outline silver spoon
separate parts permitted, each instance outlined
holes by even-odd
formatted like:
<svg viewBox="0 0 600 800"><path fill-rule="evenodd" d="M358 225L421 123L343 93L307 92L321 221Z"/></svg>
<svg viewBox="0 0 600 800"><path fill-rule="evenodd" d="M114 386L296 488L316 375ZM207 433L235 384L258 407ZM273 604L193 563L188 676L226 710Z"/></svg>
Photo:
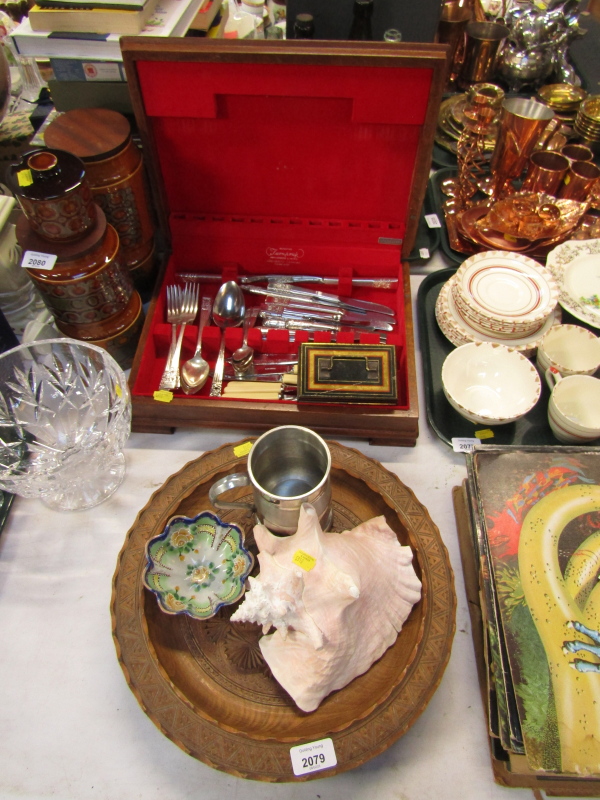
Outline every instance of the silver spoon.
<svg viewBox="0 0 600 800"><path fill-rule="evenodd" d="M203 358L201 353L202 345L201 341L204 328L209 319L211 308L211 301L209 297L204 297L201 304L201 308L196 349L193 357L186 361L181 368L181 387L185 394L193 394L199 391L205 383L209 374L209 363Z"/></svg>
<svg viewBox="0 0 600 800"><path fill-rule="evenodd" d="M222 285L218 291L214 301L212 310L213 320L217 326L221 328L221 342L217 360L214 371L210 397L221 396L225 361L225 332L227 327L238 326L242 322L245 311L245 303L243 294L237 283L233 281L228 281Z"/></svg>
<svg viewBox="0 0 600 800"><path fill-rule="evenodd" d="M250 330L254 325L258 315L258 308L254 307L245 314L243 324L243 338L242 345L233 352L231 357L231 361L234 367L247 369L250 365L254 355L254 349L249 346L247 342Z"/></svg>

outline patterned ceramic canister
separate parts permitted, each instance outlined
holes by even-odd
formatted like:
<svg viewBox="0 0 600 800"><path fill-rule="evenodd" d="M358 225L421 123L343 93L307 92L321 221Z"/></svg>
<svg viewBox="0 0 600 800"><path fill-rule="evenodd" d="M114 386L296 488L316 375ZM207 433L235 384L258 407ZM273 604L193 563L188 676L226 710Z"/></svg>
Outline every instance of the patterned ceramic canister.
<svg viewBox="0 0 600 800"><path fill-rule="evenodd" d="M122 114L108 109L76 109L60 114L45 130L45 140L48 146L64 148L79 157L85 165L86 173L95 201L103 210L109 223L114 227L120 237L124 260L134 277L147 278L148 259L153 262L154 226L149 209L148 195L141 152L132 139L130 124Z"/></svg>
<svg viewBox="0 0 600 800"><path fill-rule="evenodd" d="M9 187L17 199L33 231L49 242L68 242L83 239L96 223L96 207L85 174L85 168L80 159L70 153L60 150L40 149L24 155L21 161L10 166L8 172Z"/></svg>
<svg viewBox="0 0 600 800"><path fill-rule="evenodd" d="M54 316L62 332L73 338L92 340L100 339L113 334L133 320L127 317L136 314L130 302L134 291L130 274L121 258L118 237L113 227L108 225L102 211L98 209L98 222L86 238L76 243L55 243L51 246L31 230L23 217L17 223L17 240L23 251L49 253L58 257L51 270L33 269L27 270L47 306ZM129 308L124 320L120 317Z"/></svg>
<svg viewBox="0 0 600 800"><path fill-rule="evenodd" d="M123 324L119 330L106 338L89 341L107 350L117 362L122 369L129 369L132 365L139 340L144 321L144 316L141 298L136 290L132 296L130 303L133 310L133 319L127 324ZM126 319L130 320L132 315L128 308L119 318L119 323Z"/></svg>

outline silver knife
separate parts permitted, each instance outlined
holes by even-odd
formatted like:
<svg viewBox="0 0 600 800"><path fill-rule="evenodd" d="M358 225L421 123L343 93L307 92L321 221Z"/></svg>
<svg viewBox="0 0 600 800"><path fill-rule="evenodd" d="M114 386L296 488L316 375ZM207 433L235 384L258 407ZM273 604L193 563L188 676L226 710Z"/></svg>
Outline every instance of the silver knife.
<svg viewBox="0 0 600 800"><path fill-rule="evenodd" d="M243 374L228 373L223 376L223 380L246 381L282 381L284 375L289 373L277 372L263 372L259 373Z"/></svg>
<svg viewBox="0 0 600 800"><path fill-rule="evenodd" d="M352 332L354 333L369 332L378 332L379 329L368 325L352 326L342 325L342 323L318 321L274 318L268 318L263 320L260 328L266 330L271 329L295 331L297 330L306 331Z"/></svg>
<svg viewBox="0 0 600 800"><path fill-rule="evenodd" d="M354 325L358 328L364 327L364 323L368 323L373 328L390 332L393 328L392 318L374 315L364 315L354 312L331 313L310 310L302 311L270 304L265 304L261 308L260 313L263 318L273 318L294 319L338 324L350 326Z"/></svg>
<svg viewBox="0 0 600 800"><path fill-rule="evenodd" d="M395 317L393 310L386 306L368 301L355 300L351 298L340 298L334 295L329 295L318 291L310 292L290 287L284 290L280 287L263 289L255 286L245 286L244 290L254 294L308 303L321 302L331 308L339 308L364 314L371 313Z"/></svg>
<svg viewBox="0 0 600 800"><path fill-rule="evenodd" d="M265 357L254 358L252 362L252 367L270 367L293 366L297 364L298 360L297 355L289 359L282 359L275 356L263 356ZM232 359L226 359L227 363L229 364L233 363Z"/></svg>
<svg viewBox="0 0 600 800"><path fill-rule="evenodd" d="M237 282L243 285L273 281L295 284L300 283L317 283L325 285L335 285L339 282L337 278L306 275L288 275L272 274L272 275L238 276ZM351 279L352 286L362 286L385 289L391 289L398 286L398 278L364 278L356 277ZM195 282L223 282L220 274L210 274L181 272L176 275L181 280Z"/></svg>

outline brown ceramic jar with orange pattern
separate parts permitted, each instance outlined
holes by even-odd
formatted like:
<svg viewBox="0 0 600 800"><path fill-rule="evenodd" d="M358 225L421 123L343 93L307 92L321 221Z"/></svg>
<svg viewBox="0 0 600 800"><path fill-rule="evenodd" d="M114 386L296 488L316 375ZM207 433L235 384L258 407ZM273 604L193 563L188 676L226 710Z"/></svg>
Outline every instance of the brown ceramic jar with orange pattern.
<svg viewBox="0 0 600 800"><path fill-rule="evenodd" d="M133 141L129 122L121 113L107 109L75 109L59 115L45 130L45 142L50 147L59 147L73 153L83 162L94 199L104 212L108 221L115 229L119 236L124 260L138 288L145 288L150 285L155 273L154 242L154 226L149 209L148 198L141 151Z"/></svg>
<svg viewBox="0 0 600 800"><path fill-rule="evenodd" d="M78 240L85 236L96 223L96 207L85 174L85 169L81 160L69 152L58 149L39 149L25 154L21 161L10 166L7 179L12 192L16 197L33 230L47 241L66 242Z"/></svg>
<svg viewBox="0 0 600 800"><path fill-rule="evenodd" d="M26 269L54 318L60 331L69 337L94 342L111 338L129 329L141 315L141 300L138 292L134 290L131 277L120 255L119 239L113 227L107 223L103 212L97 208L98 221L94 228L85 238L73 243L47 243L31 229L25 216L18 219L16 227L17 240L23 251L40 252L58 256L51 270Z"/></svg>

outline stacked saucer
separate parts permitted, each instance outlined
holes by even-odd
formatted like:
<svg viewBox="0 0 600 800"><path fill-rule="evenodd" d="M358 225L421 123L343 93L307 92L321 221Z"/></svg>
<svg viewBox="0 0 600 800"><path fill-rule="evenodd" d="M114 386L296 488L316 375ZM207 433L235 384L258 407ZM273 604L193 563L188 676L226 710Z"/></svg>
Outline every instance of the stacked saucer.
<svg viewBox="0 0 600 800"><path fill-rule="evenodd" d="M593 144L600 144L600 95L592 95L583 101L578 110L574 126L575 132L585 140Z"/></svg>
<svg viewBox="0 0 600 800"><path fill-rule="evenodd" d="M442 288L436 303L436 318L444 335L457 346L470 342L484 341L507 345L529 356L535 353L537 343L551 326L560 321L561 315L558 306L559 289L550 272L532 259L517 253L507 253L503 251L487 251L468 258Z"/></svg>
<svg viewBox="0 0 600 800"><path fill-rule="evenodd" d="M548 84L541 87L538 91L537 100L551 108L555 113L555 117L560 120L562 124L572 128L578 111L581 104L585 99L587 95L586 91L579 87L568 84Z"/></svg>

